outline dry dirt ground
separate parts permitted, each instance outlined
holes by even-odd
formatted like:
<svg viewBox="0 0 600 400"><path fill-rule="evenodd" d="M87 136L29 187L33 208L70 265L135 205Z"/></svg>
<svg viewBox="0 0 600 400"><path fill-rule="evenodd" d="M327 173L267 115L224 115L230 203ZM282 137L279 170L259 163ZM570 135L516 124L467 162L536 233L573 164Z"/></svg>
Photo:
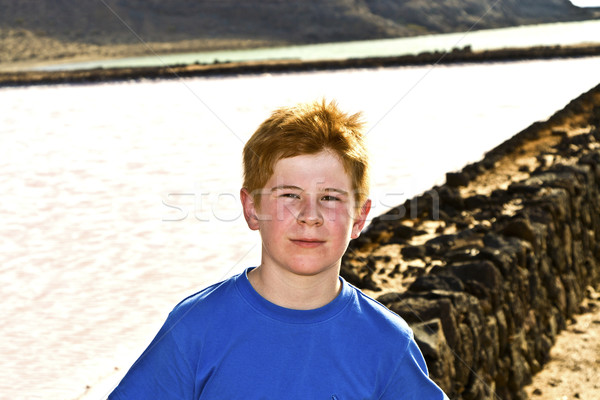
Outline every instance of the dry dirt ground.
<svg viewBox="0 0 600 400"><path fill-rule="evenodd" d="M551 359L537 375L533 377L533 382L524 389L531 400L569 400L573 399L596 400L600 399L600 295L595 291L588 289L589 296L582 305L582 309L587 312L575 316L566 329L559 335L555 344L551 351Z"/></svg>

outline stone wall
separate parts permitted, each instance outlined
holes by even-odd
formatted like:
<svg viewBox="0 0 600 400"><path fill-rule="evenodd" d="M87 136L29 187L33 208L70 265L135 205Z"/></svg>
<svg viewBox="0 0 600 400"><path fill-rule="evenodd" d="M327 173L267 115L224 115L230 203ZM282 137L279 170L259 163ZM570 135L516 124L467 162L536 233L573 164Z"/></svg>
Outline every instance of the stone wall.
<svg viewBox="0 0 600 400"><path fill-rule="evenodd" d="M523 388L549 358L549 352L557 335L578 309L588 286L597 286L600 280L600 207L600 85L573 101L547 121L534 124L487 154L482 161L467 166L462 171L448 174L446 183L410 200L373 220L361 237L351 243L343 261L342 275L408 321L425 356L431 375L452 399L526 399Z"/></svg>

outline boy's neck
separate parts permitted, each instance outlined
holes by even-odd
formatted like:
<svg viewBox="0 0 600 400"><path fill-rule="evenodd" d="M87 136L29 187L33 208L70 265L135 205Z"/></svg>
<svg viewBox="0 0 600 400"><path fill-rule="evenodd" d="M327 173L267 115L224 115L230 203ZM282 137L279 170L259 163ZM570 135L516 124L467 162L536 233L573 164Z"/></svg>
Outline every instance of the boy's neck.
<svg viewBox="0 0 600 400"><path fill-rule="evenodd" d="M341 290L341 283L339 277L339 268L334 268L326 274L321 274L313 276L303 276L294 274L288 271L276 270L260 266L248 272L248 279L255 290L265 299L279 306L291 309L304 310L315 309L323 306L334 300Z"/></svg>

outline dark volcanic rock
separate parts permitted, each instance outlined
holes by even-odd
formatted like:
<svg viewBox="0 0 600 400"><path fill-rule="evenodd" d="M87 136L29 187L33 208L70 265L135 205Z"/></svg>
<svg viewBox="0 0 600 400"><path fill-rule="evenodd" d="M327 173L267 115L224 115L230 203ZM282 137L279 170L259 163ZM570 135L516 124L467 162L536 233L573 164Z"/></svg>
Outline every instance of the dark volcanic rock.
<svg viewBox="0 0 600 400"><path fill-rule="evenodd" d="M447 185L435 189L439 199L439 219L422 209L432 206L433 194L419 196L405 203L406 214L376 231L379 237L387 237L408 224L412 227L403 237L400 254L408 264L423 265L426 272L405 283L401 273L393 276L397 288L377 296L378 300L404 318L413 328L416 339L426 358L431 375L453 399L525 399L523 388L548 360L551 346L559 332L579 309L588 285L597 286L600 282L600 201L600 136L595 124L599 122L600 85L571 103L544 123L537 123L491 151L482 162L470 165L468 175L451 175ZM489 173L487 167L479 169L476 165L498 166L504 157L525 154L521 147L530 140L546 140L549 144L538 151L553 156L534 168L520 170L528 175L525 179L496 187L488 195L472 194L464 196L462 190L481 174ZM378 239L372 239L361 254L368 259L370 250L377 251ZM571 132L563 126L574 126L587 129L585 134ZM352 260L345 260L341 272L346 271ZM412 229L428 231L418 236L413 235ZM377 273L368 276L374 284ZM419 239L424 234L429 235L427 240Z"/></svg>

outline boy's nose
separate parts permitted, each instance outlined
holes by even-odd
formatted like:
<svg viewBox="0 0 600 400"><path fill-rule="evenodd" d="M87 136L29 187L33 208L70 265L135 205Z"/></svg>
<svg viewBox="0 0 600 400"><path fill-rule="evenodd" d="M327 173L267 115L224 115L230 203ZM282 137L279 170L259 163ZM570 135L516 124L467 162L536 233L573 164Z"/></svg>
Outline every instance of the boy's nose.
<svg viewBox="0 0 600 400"><path fill-rule="evenodd" d="M303 224L319 226L323 224L323 218L318 206L315 202L309 201L305 201L300 211L297 218L298 222Z"/></svg>

